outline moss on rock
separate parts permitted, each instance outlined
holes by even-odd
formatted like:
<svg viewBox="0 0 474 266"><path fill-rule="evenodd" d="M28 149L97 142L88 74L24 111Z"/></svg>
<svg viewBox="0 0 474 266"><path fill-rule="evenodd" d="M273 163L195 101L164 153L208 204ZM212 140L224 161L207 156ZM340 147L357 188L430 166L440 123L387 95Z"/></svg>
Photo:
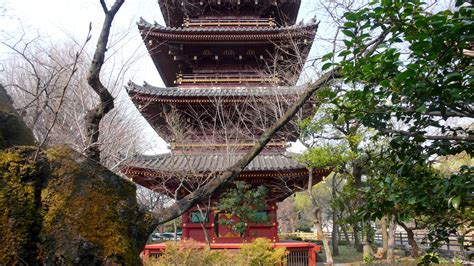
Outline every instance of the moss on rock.
<svg viewBox="0 0 474 266"><path fill-rule="evenodd" d="M47 264L90 265L108 264L135 265L140 264L139 254L147 238L148 220L138 207L135 194L136 188L134 184L114 174L105 168L66 147L57 147L40 154L35 162L32 158L34 149L25 147L0 151L0 209L6 209L0 216L0 263L13 264L23 260L30 264L42 263Z"/></svg>
<svg viewBox="0 0 474 266"><path fill-rule="evenodd" d="M41 218L39 214L39 210L40 202L38 196L41 186L47 175L45 160L38 160L34 161L30 159L35 150L27 148L17 148L0 152L0 211L0 255L0 264L13 265L23 261L36 261L35 255L37 250L36 242L37 242L41 224Z"/></svg>
<svg viewBox="0 0 474 266"><path fill-rule="evenodd" d="M112 173L104 167L98 165L67 148L61 147L46 152L50 161L53 178L48 183L42 193L43 208L48 209L44 214L43 229L41 235L49 245L46 249L56 254L47 254L46 258L60 258L82 264L99 263L94 261L83 261L76 254L80 253L79 248L86 244L88 252L95 254L94 258L101 258L113 263L138 264L139 251L137 239L144 238L144 227L140 228L140 224L144 223L143 216L140 212L136 202L135 185ZM83 244L79 245L71 241L72 239ZM70 251L76 249L75 253Z"/></svg>

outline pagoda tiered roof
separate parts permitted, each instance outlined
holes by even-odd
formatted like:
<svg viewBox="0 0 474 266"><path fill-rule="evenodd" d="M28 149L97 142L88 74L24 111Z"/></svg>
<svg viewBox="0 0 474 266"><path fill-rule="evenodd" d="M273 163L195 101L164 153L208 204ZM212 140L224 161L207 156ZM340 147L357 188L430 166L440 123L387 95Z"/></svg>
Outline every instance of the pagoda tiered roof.
<svg viewBox="0 0 474 266"><path fill-rule="evenodd" d="M226 27L222 26L184 27L166 27L141 20L138 25L140 32L154 63L166 86L170 87L182 84L187 85L191 83L226 83L231 79L235 83L247 83L251 85L255 83L270 83L282 85L294 85L302 67L300 63L306 60L318 27L318 23L312 22L308 24L279 27L262 26L254 27ZM224 73L233 66L247 66L238 73ZM263 73L268 72L268 66L274 64L275 60L278 61L272 75ZM275 76L284 72L288 76L283 80ZM283 69L289 67L293 69L290 71ZM204 79L198 76L207 77Z"/></svg>
<svg viewBox="0 0 474 266"><path fill-rule="evenodd" d="M243 158L244 154L240 153L234 154L201 154L169 153L159 155L149 156L141 155L130 159L123 164L127 166L121 170L123 173L132 178L133 181L145 187L154 188L166 194L176 190L180 185L193 186L193 182L202 182L202 178L224 170L233 165L238 161ZM271 196L273 200L280 201L292 194L295 189L301 188L307 186L308 178L308 169L293 159L292 154L286 153L261 153L252 160L241 173L236 180L244 180L249 183L255 185L260 185L265 184L270 187L273 192ZM314 183L318 182L331 171L327 169L313 169ZM183 192L180 196L184 196L188 192Z"/></svg>
<svg viewBox="0 0 474 266"><path fill-rule="evenodd" d="M271 126L277 122L307 86L296 85L312 45L319 24L314 19L308 24L295 24L301 0L158 0L166 25L153 24L141 19L137 25L145 45L166 87L157 87L146 84L140 85L130 82L126 87L128 94L143 116L169 146L170 153L150 156L138 155L127 159L121 163L121 171L134 182L152 190L178 200L206 184L241 161ZM264 200L266 207L258 210L268 214L269 221L246 224L245 233L239 236L227 225L219 225L226 216L234 221L240 217L214 208L223 193L233 186L232 182L222 184L209 197L208 206L212 206L203 221L196 221L193 216L200 206L188 210L182 217L183 238L216 243L239 243L259 237L266 237L278 243L277 203L294 193L321 181L331 170L307 168L286 151L289 146L288 141L297 141L299 129L297 124L292 121L279 129L259 154L255 156L235 178L246 182L253 187L264 186L269 190ZM306 118L313 113L313 101L307 101L298 114ZM308 253L314 255L312 248Z"/></svg>
<svg viewBox="0 0 474 266"><path fill-rule="evenodd" d="M135 103L146 102L183 103L188 103L197 102L201 103L206 102L213 102L216 98L220 98L225 102L226 100L230 102L248 101L250 97L257 97L262 98L280 96L296 96L303 92L305 86L277 86L249 87L245 86L237 87L180 87L156 87L148 84L140 85L134 83L130 81L126 87L129 95Z"/></svg>
<svg viewBox="0 0 474 266"><path fill-rule="evenodd" d="M170 41L191 42L200 41L209 42L222 41L226 42L231 41L260 41L262 42L288 40L288 38L294 39L300 37L314 37L318 24L315 20L307 24L297 24L289 26L277 27L266 26L244 27L217 27L213 26L191 27L169 27L163 26L157 23L152 24L141 18L138 24L139 29L144 39L148 40L151 38L145 38L151 36L160 37L164 40Z"/></svg>
<svg viewBox="0 0 474 266"><path fill-rule="evenodd" d="M230 15L244 17L248 16L252 17L265 18L273 17L277 21L279 25L290 25L295 23L302 0L158 0L166 25L173 27L177 27L182 26L186 18L209 16L213 16L217 15L221 16Z"/></svg>
<svg viewBox="0 0 474 266"><path fill-rule="evenodd" d="M147 169L155 171L156 176L163 173L177 172L183 174L187 173L191 174L215 172L222 171L236 163L239 160L243 158L244 154L206 154L168 153L164 154L151 156L142 155L134 158L127 162L127 167ZM276 153L266 154L265 153L258 155L243 171L284 171L300 169L307 169L290 157L293 155L286 153Z"/></svg>
<svg viewBox="0 0 474 266"><path fill-rule="evenodd" d="M204 147L211 149L223 149L220 139L214 146L207 142L210 132L207 132L195 114L200 114L201 119L214 113L220 108L231 110L241 110L246 109L250 106L261 106L261 108L280 108L284 109L295 100L305 89L305 85L295 86L274 86L248 87L243 85L239 87L204 87L200 86L194 87L156 87L148 84L138 85L130 81L126 88L131 99L148 122L165 141L171 142L176 138L181 138L180 143L171 145L172 149L181 145L187 149L192 146L185 142L190 141L197 143L205 142ZM184 136L175 136L173 129L176 125L170 126L166 113L170 108L179 113L182 120L187 122L180 126L195 127L199 132ZM296 140L298 130L293 123L289 123L276 134L276 139L284 138L283 143ZM308 101L302 108L302 117L306 117L312 114L312 107L313 101ZM240 149L250 148L253 144L244 139L234 144ZM261 129L271 125L258 124L261 128L255 130L251 135L258 136L262 133ZM276 145L269 143L266 148L286 148L287 145ZM228 124L213 125L216 132ZM273 120L259 120L255 117L260 123L268 123ZM201 136L202 140L196 139L200 134L206 134ZM239 120L243 117L234 117ZM279 104L272 105L275 101Z"/></svg>
<svg viewBox="0 0 474 266"><path fill-rule="evenodd" d="M130 82L126 87L129 95L144 117L160 136L170 144L171 153L154 156L138 156L124 162L122 172L141 185L165 193L180 189L180 197L189 192L196 183L230 167L240 160L259 138L297 98L306 86L295 86L310 50L319 24L314 19L306 24L295 24L301 0L158 0L166 25L153 24L141 19L138 24L141 36L166 87L157 87L146 84L140 85ZM309 170L285 153L288 143L297 139L298 129L296 123L288 123L275 134L264 150L249 163L237 179L244 180L254 185L264 185L271 188L271 201L279 201L307 185ZM313 169L315 184L330 171L323 169ZM305 118L312 113L312 101L304 105L300 114Z"/></svg>

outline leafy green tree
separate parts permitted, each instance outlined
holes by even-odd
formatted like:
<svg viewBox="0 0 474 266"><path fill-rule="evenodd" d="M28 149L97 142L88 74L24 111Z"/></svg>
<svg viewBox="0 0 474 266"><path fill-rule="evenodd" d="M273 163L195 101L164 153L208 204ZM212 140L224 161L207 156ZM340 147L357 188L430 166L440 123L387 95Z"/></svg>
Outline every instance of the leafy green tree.
<svg viewBox="0 0 474 266"><path fill-rule="evenodd" d="M329 168L333 169L339 179L345 181L345 192L339 193L335 175L333 178L334 184L331 204L333 215L333 222L339 220L342 230L347 233L347 228L345 228L345 223L351 225L354 236L354 246L357 250L365 252L364 256L370 257L372 254L371 240L366 236L372 231L370 224L354 216L354 210L363 203L357 193L346 193L357 189L363 185L362 178L367 162L370 158L367 154L370 147L367 143L373 134L356 119L344 115L339 114L338 107L334 102L328 102L327 99L333 94L334 90L328 89L318 93L317 98L324 103L318 110L316 116L303 122L303 132L302 141L309 143L309 149L299 157L300 161L311 167L318 168ZM333 233L333 243L339 237ZM337 215L344 216L344 219L339 219ZM334 244L332 249L338 251Z"/></svg>
<svg viewBox="0 0 474 266"><path fill-rule="evenodd" d="M455 126L448 122L450 118L474 118L474 110L472 106L474 95L472 88L473 76L472 58L462 52L467 49L471 49L474 38L472 27L472 5L466 1L457 1L457 11L444 10L434 14L425 11L423 3L417 0L408 1L388 1L374 2L369 6L357 11L344 14L346 20L342 33L346 35L344 50L339 53L341 70L345 84L358 84L349 88L342 94L334 95L340 113L360 120L365 126L377 129L382 134L392 136L391 147L397 151L399 156L408 156L421 153L443 155L473 150L473 127ZM348 57L355 56L372 37L371 32L386 32L387 36L381 48L371 55L356 61L346 61ZM427 140L431 141L429 145L420 146ZM403 129L396 128L399 123L403 123Z"/></svg>
<svg viewBox="0 0 474 266"><path fill-rule="evenodd" d="M252 222L257 223L266 222L269 218L267 212L262 212L268 208L265 199L267 192L267 187L261 186L254 188L249 184L243 181L235 181L234 183L235 187L230 189L222 195L216 207L222 212L231 214L238 217L239 221L230 220L225 219L218 221L222 224L230 226L232 230L240 234L245 240L247 237L247 230L248 224Z"/></svg>
<svg viewBox="0 0 474 266"><path fill-rule="evenodd" d="M375 143L381 137L389 142L382 157L383 163L374 163L371 170L364 173L369 177L367 187L362 187L364 202L359 212L365 214L360 218L375 219L387 214L396 215L401 223L409 219L425 219L430 233L430 241L433 247L439 246L442 241L447 241L448 234L460 234L459 229L472 224L472 215L468 215L472 207L472 167L460 165L453 175L442 175L431 167L434 158L445 155L453 155L464 152L472 156L474 140L472 122L474 111L472 103L474 98L472 57L470 53L474 39L472 14L473 6L469 1L456 0L456 8L443 10L435 13L428 12L426 4L417 0L399 1L374 1L358 10L345 13L342 31L345 37L342 50L322 56L325 61L323 70L333 67L340 67L341 81L323 93L325 103L334 107L328 115L332 124L358 123L369 129L375 129L376 134L366 141ZM368 44L377 43L382 44L367 54ZM380 34L376 39L373 33Z"/></svg>
<svg viewBox="0 0 474 266"><path fill-rule="evenodd" d="M296 229L297 231L310 232L313 225L313 219L311 213L311 201L309 197L306 193L301 193L299 192L294 194L294 203L295 201L294 208L296 209L297 213L297 220Z"/></svg>
<svg viewBox="0 0 474 266"><path fill-rule="evenodd" d="M472 198L471 194L474 189L472 179L474 167L463 167L458 174L447 176L443 175L435 169L422 165L410 169L409 173L398 175L390 174L382 175L369 181L369 185L365 188L362 195L366 203L360 210L365 219L379 219L388 214L395 216L398 222L408 233L409 242L412 247L412 256L418 256L419 249L415 240L412 229L408 228L407 221L414 222L417 229L427 228L430 233L425 241L429 243L433 249L440 247L443 242L447 242L450 235L457 235L462 244L467 231L459 230L463 228L472 228L474 219L472 211Z"/></svg>

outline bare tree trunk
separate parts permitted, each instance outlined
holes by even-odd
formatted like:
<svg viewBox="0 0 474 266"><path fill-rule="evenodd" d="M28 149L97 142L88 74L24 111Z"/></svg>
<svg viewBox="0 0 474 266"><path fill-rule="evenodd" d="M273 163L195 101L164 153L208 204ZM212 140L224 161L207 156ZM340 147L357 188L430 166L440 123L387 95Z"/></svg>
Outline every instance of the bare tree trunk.
<svg viewBox="0 0 474 266"><path fill-rule="evenodd" d="M363 251L363 247L360 238L360 228L357 222L353 226L353 233L354 243L354 247L358 252L362 252Z"/></svg>
<svg viewBox="0 0 474 266"><path fill-rule="evenodd" d="M370 233L371 226L369 223L365 223L364 228L366 229L364 230L363 231L363 257L366 258L372 258L373 256L373 249L371 244Z"/></svg>
<svg viewBox="0 0 474 266"><path fill-rule="evenodd" d="M352 165L352 176L354 180L354 184L353 182L355 188L361 188L362 168L359 161L355 160ZM359 252L363 252L363 246L359 237L359 232L361 232L360 228L358 224L359 223L355 223L353 227L354 235L354 245L355 249ZM360 199L357 199L356 204L359 204ZM362 234L364 233L363 231Z"/></svg>
<svg viewBox="0 0 474 266"><path fill-rule="evenodd" d="M200 223L202 229L204 234L206 245L210 247L210 240L208 232L205 226L205 223Z"/></svg>
<svg viewBox="0 0 474 266"><path fill-rule="evenodd" d="M198 203L197 207L200 213L202 219L200 222L201 228L202 228L205 239L206 245L210 247L210 240L208 232L206 227L205 226L205 225L207 221L207 217L209 213L209 209L210 208L206 207L206 211L205 214L207 215L204 215L204 213Z"/></svg>
<svg viewBox="0 0 474 266"><path fill-rule="evenodd" d="M340 226L345 238L347 245L349 246L351 245L351 241L346 228L345 226L341 224Z"/></svg>
<svg viewBox="0 0 474 266"><path fill-rule="evenodd" d="M382 241L383 243L382 248L382 252L381 257L382 259L385 255L388 249L388 243L387 224L387 217L385 214L380 221L381 229Z"/></svg>
<svg viewBox="0 0 474 266"><path fill-rule="evenodd" d="M338 241L339 243L339 230L337 222L337 215L336 210L333 210L333 216L332 214L333 222L333 228L331 238L332 236L332 247L334 257L339 255Z"/></svg>
<svg viewBox="0 0 474 266"><path fill-rule="evenodd" d="M388 240L387 259L387 263L394 263L395 261L394 251L395 247L395 242L396 224L396 220L394 215L393 214L390 218L388 233Z"/></svg>
<svg viewBox="0 0 474 266"><path fill-rule="evenodd" d="M296 228L295 229L296 225L295 216L292 216L290 219L289 227L288 230L290 230L285 233L291 233L295 232Z"/></svg>
<svg viewBox="0 0 474 266"><path fill-rule="evenodd" d="M97 143L99 138L100 131L99 129L101 121L106 114L114 108L114 99L110 92L103 84L100 79L101 69L104 63L107 46L113 20L125 0L116 0L109 10L104 0L100 0L105 16L101 32L97 44L87 79L88 83L100 98L100 103L94 108L88 111L85 117L86 131L86 135L88 147L85 152L88 157L98 162L100 161L100 148Z"/></svg>
<svg viewBox="0 0 474 266"><path fill-rule="evenodd" d="M337 208L335 207L333 208L332 219L332 225L333 223L332 233L331 238L332 236L332 249L334 257L339 255L338 243L339 237L339 231L337 221ZM336 193L337 185L336 174L334 174L332 181L332 195L333 201L336 197Z"/></svg>
<svg viewBox="0 0 474 266"><path fill-rule="evenodd" d="M407 236L410 247L411 247L410 254L413 258L415 258L419 256L420 250L415 238L415 235L412 229L407 226L402 222L398 222L399 225L402 226L407 233Z"/></svg>
<svg viewBox="0 0 474 266"><path fill-rule="evenodd" d="M359 161L357 160L353 162L352 167L352 176L354 179L354 186L357 188L361 187L362 181L362 166L361 166Z"/></svg>
<svg viewBox="0 0 474 266"><path fill-rule="evenodd" d="M314 210L315 221L315 225L317 229L317 231L321 236L321 240L323 243L324 248L326 257L326 263L329 264L333 264L333 259L331 249L330 249L328 241L325 235L322 227L321 210L320 208L316 207Z"/></svg>
<svg viewBox="0 0 474 266"><path fill-rule="evenodd" d="M323 243L324 248L326 257L326 263L329 264L333 264L333 259L330 247L327 239L325 235L322 227L322 223L321 210L317 205L317 203L312 193L313 175L313 170L312 168L308 168L309 175L308 182L307 192L309 197L310 197L313 207L314 223L316 227L318 233L321 237L321 240Z"/></svg>

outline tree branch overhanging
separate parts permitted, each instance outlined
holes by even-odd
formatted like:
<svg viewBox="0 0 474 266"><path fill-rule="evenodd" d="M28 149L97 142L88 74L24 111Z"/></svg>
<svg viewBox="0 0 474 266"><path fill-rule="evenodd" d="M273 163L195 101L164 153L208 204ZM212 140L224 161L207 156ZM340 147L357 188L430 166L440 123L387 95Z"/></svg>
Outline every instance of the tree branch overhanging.
<svg viewBox="0 0 474 266"><path fill-rule="evenodd" d="M315 81L308 84L305 90L281 117L269 128L263 133L255 145L249 151L246 155L235 164L224 171L216 173L214 178L208 183L181 199L177 201L171 206L162 212L159 217L156 217L151 227L168 222L178 217L188 210L196 204L206 199L212 193L225 186L241 173L244 169L264 148L266 144L270 141L277 131L292 119L301 108L312 96L315 92L324 87L334 80L342 77L340 73L341 66L337 65L327 72L323 74L320 78ZM348 60L355 60L372 55L389 34L391 28L387 29L369 43L354 57Z"/></svg>
<svg viewBox="0 0 474 266"><path fill-rule="evenodd" d="M311 96L318 90L327 85L330 81L341 77L339 74L340 67L336 67L324 74L316 81L308 85L305 91L277 122L267 130L265 131L257 142L245 156L234 165L225 171L216 174L216 176L208 183L177 202L162 213L160 215L155 222L157 224L161 224L174 219L182 214L196 204L206 199L207 196L217 190L225 186L241 173L240 172L263 150L265 146L271 139L279 129L289 122Z"/></svg>
<svg viewBox="0 0 474 266"><path fill-rule="evenodd" d="M425 135L424 133L420 132L411 132L402 130L386 129L380 129L381 132L388 134L392 134L406 136L412 137L421 136L425 139L428 140L439 140L458 141L462 141L460 142L469 141L474 141L474 136L469 135L467 136L463 136L443 135Z"/></svg>

